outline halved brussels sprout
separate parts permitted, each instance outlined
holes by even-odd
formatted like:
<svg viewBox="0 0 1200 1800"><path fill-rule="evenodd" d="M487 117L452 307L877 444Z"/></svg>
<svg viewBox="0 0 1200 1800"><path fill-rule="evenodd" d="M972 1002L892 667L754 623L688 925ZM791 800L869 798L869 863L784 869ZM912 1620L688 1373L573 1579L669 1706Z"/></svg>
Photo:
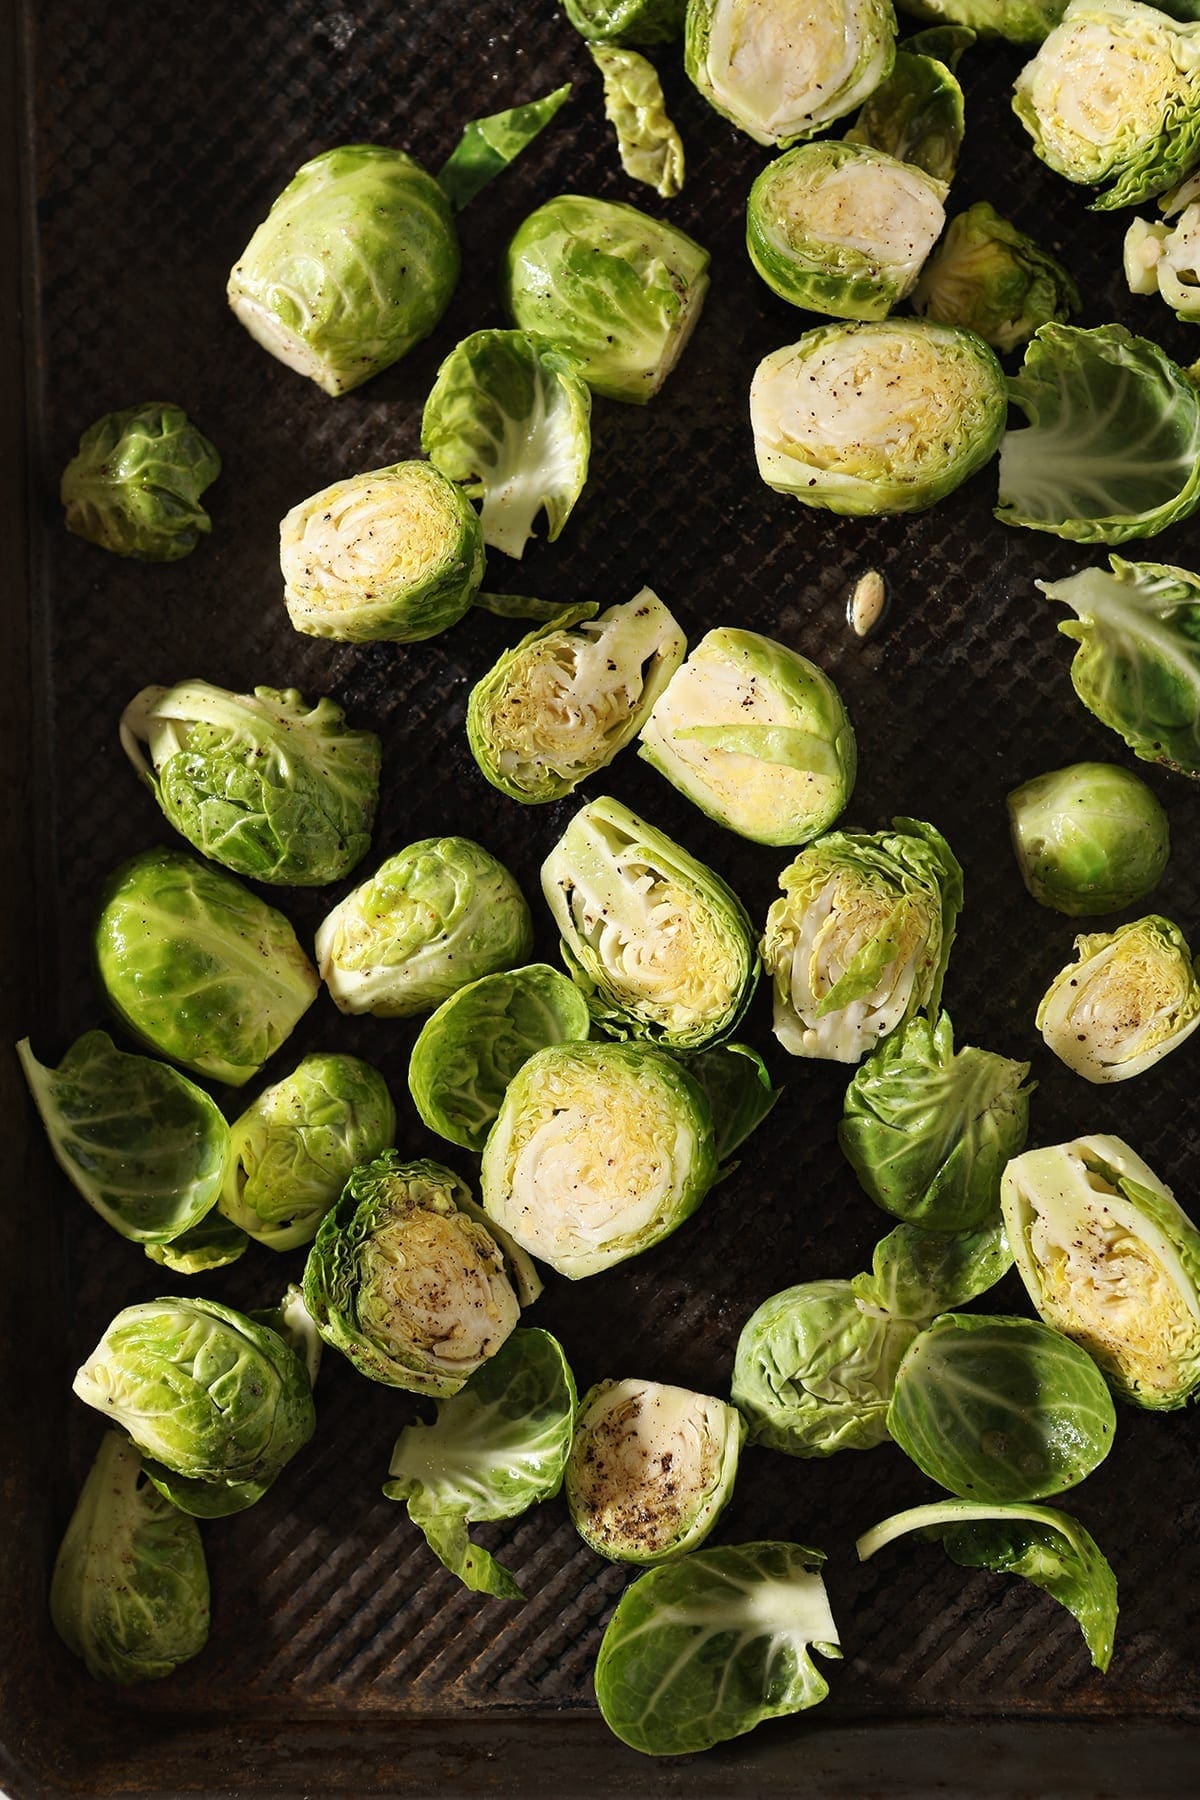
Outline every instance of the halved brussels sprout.
<svg viewBox="0 0 1200 1800"><path fill-rule="evenodd" d="M175 1273L192 1276L227 1266L240 1259L250 1242L249 1235L214 1208L197 1224L169 1241L145 1243L144 1251L150 1261Z"/></svg>
<svg viewBox="0 0 1200 1800"><path fill-rule="evenodd" d="M440 1401L434 1423L407 1425L396 1440L383 1495L406 1503L410 1520L421 1530L431 1550L470 1589L506 1598L526 1598L512 1575L491 1554L468 1538L468 1524L514 1518L558 1493L571 1444L576 1395L574 1379L560 1343L543 1330L517 1329L454 1397Z"/></svg>
<svg viewBox="0 0 1200 1800"><path fill-rule="evenodd" d="M82 1659L94 1679L125 1685L162 1679L203 1650L209 1634L209 1578L197 1524L163 1498L144 1477L139 1452L122 1433L111 1431L104 1436L59 1548L50 1587L50 1612L56 1631L71 1652Z"/></svg>
<svg viewBox="0 0 1200 1800"><path fill-rule="evenodd" d="M622 168L628 176L654 188L662 198L674 198L681 192L685 177L685 157L679 133L668 115L660 80L652 63L634 51L600 45L592 47L591 54L603 79L605 112L616 133Z"/></svg>
<svg viewBox="0 0 1200 1800"><path fill-rule="evenodd" d="M642 729L639 754L708 815L745 838L771 845L801 844L828 828L849 801L857 769L856 738L835 684L819 667L792 649L757 633L735 628L718 628L705 635L670 681Z"/></svg>
<svg viewBox="0 0 1200 1800"><path fill-rule="evenodd" d="M765 1720L800 1712L825 1699L829 1686L811 1658L813 1649L826 1657L840 1657L839 1641L820 1571L824 1553L790 1543L765 1541L702 1550L646 1572L626 1588L605 1630L595 1669L596 1694L604 1720L617 1737L645 1755L692 1754L749 1731Z"/></svg>
<svg viewBox="0 0 1200 1800"><path fill-rule="evenodd" d="M381 748L377 735L345 726L343 709L326 697L311 706L296 689L256 688L252 695L234 694L199 679L174 685L143 688L126 709L120 721L120 741L135 770L146 781L171 825L203 853L236 873L265 883L299 886L323 885L346 875L367 851L377 801Z"/></svg>
<svg viewBox="0 0 1200 1800"><path fill-rule="evenodd" d="M746 1426L736 1408L720 1400L682 1388L632 1378L600 1381L585 1394L579 1407L565 1475L566 1498L574 1526L591 1549L613 1561L654 1565L698 1547L710 1533L732 1493Z"/></svg>
<svg viewBox="0 0 1200 1800"><path fill-rule="evenodd" d="M518 327L551 340L576 358L588 386L607 397L641 404L652 398L670 373L697 321L708 286L709 253L675 227L626 204L567 193L542 205L520 225L507 250L502 278L504 304Z"/></svg>
<svg viewBox="0 0 1200 1800"><path fill-rule="evenodd" d="M566 608L505 653L472 690L467 705L467 735L472 754L487 780L509 797L528 804L560 799L605 765L634 737L684 657L687 642L671 612L648 587L630 600L599 613L594 603Z"/></svg>
<svg viewBox="0 0 1200 1800"><path fill-rule="evenodd" d="M672 41L682 35L686 0L562 0L563 8L570 22L585 39L594 42L628 43L649 46Z"/></svg>
<svg viewBox="0 0 1200 1800"><path fill-rule="evenodd" d="M1091 1136L1025 1153L1009 1164L1002 1187L1003 1216L1019 1273L1038 1312L1047 1323L1074 1340L1095 1359L1119 1397L1156 1411L1183 1406L1200 1385L1200 1233L1150 1167L1119 1137Z"/></svg>
<svg viewBox="0 0 1200 1800"><path fill-rule="evenodd" d="M27 1038L17 1044L18 1057L56 1160L85 1201L122 1236L143 1244L167 1242L199 1224L215 1204L230 1153L230 1129L215 1102L181 1073L154 1060L120 1052L105 1032L92 1030L75 1041L56 1069L37 1062Z"/></svg>
<svg viewBox="0 0 1200 1800"><path fill-rule="evenodd" d="M887 1415L887 1431L927 1477L960 1497L989 1502L1028 1501L1056 1494L1082 1481L1108 1454L1115 1431L1115 1408L1105 1380L1090 1357L1066 1337L1042 1323L1023 1318L944 1313L913 1341L898 1371Z"/></svg>
<svg viewBox="0 0 1200 1800"><path fill-rule="evenodd" d="M252 1078L286 1038L315 998L320 984L287 919L231 877L177 851L151 849L119 867L106 885L95 933L97 969L107 1002L122 1023L150 1048L199 1073L238 1087Z"/></svg>
<svg viewBox="0 0 1200 1800"><path fill-rule="evenodd" d="M1093 202L1093 210L1112 210L1163 192L1188 171L1200 152L1200 27L1175 22L1158 8L1130 0L1071 0L1060 22L1016 79L1013 108L1032 138L1035 153L1059 174L1079 184L1113 184Z"/></svg>
<svg viewBox="0 0 1200 1800"><path fill-rule="evenodd" d="M758 468L766 484L811 506L853 516L919 511L945 497L989 461L1003 435L1008 403L1007 382L993 350L971 331L924 321L894 319L868 324L838 324L819 328L766 357L757 367L749 396Z"/></svg>
<svg viewBox="0 0 1200 1800"><path fill-rule="evenodd" d="M527 1060L510 1083L483 1153L481 1175L483 1210L519 1245L572 1280L594 1274L649 1249L676 1230L698 1207L718 1174L712 1120L703 1090L674 1057L641 1044L570 1043L545 1047Z"/></svg>
<svg viewBox="0 0 1200 1800"><path fill-rule="evenodd" d="M579 810L542 866L542 889L562 936L561 950L571 975L585 990L594 1022L611 1036L651 1038L671 1049L697 1049L731 1032L745 1011L759 976L752 926L736 896L716 874L616 800L604 796Z"/></svg>
<svg viewBox="0 0 1200 1800"><path fill-rule="evenodd" d="M513 876L483 847L464 837L422 839L389 857L371 878L352 892L323 920L315 940L320 973L341 1012L369 1012L382 1017L407 1017L432 1009L460 988L485 975L524 963L533 948L533 926L528 906Z"/></svg>
<svg viewBox="0 0 1200 1800"><path fill-rule="evenodd" d="M774 982L774 1033L790 1054L857 1063L875 1044L918 1012L936 1013L962 899L962 870L941 833L924 821L896 818L892 830L873 834L851 831L830 832L809 846L779 876L783 894L769 909L761 950L764 966Z"/></svg>
<svg viewBox="0 0 1200 1800"><path fill-rule="evenodd" d="M1037 1010L1036 1024L1049 1048L1074 1072L1097 1084L1124 1081L1145 1071L1185 1041L1200 1025L1200 988L1188 943L1176 924L1152 914L1106 933L1084 934L1075 939L1076 961L1065 966L1052 982Z"/></svg>
<svg viewBox="0 0 1200 1800"><path fill-rule="evenodd" d="M299 632L349 642L412 642L427 639L455 624L471 606L484 574L484 554L481 522L459 488L430 463L407 461L340 480L293 507L280 524L280 560L289 619Z"/></svg>
<svg viewBox="0 0 1200 1800"><path fill-rule="evenodd" d="M1027 426L1004 433L1000 448L997 517L1004 522L1076 541L1112 544L1154 535L1200 506L1200 390L1156 345L1116 324L1090 330L1053 323L1040 328L1028 346L1020 373L1010 384L1011 401L1027 416ZM1200 77L1200 39L1196 66Z"/></svg>
<svg viewBox="0 0 1200 1800"><path fill-rule="evenodd" d="M747 250L754 267L773 292L796 306L848 320L881 320L912 290L921 268L943 229L945 185L918 169L867 145L845 141L800 145L768 164L755 180L747 202Z"/></svg>
<svg viewBox="0 0 1200 1800"><path fill-rule="evenodd" d="M761 0L688 0L685 34L686 73L711 105L759 143L783 146L814 136L863 102L892 70L896 24L891 0Z"/></svg>
<svg viewBox="0 0 1200 1800"><path fill-rule="evenodd" d="M150 561L175 561L191 552L212 527L199 497L219 475L222 462L214 446L192 425L181 408L164 402L149 402L102 417L82 434L77 452L62 475L60 492L68 530L115 554Z"/></svg>
<svg viewBox="0 0 1200 1800"><path fill-rule="evenodd" d="M483 330L463 339L442 363L422 416L421 445L434 467L450 479L463 484L469 498L482 500L480 519L484 544L520 559L539 513L545 510L548 542L557 540L585 484L589 465L591 395L574 359L555 346L521 331Z"/></svg>
<svg viewBox="0 0 1200 1800"><path fill-rule="evenodd" d="M924 317L971 329L1001 351L1010 351L1027 341L1044 324L1064 321L1082 305L1076 284L1060 263L985 202L978 202L950 221L943 238L923 268L912 297L914 310Z"/></svg>
<svg viewBox="0 0 1200 1800"><path fill-rule="evenodd" d="M1009 794L1007 803L1014 850L1025 886L1038 903L1070 916L1085 916L1119 910L1147 896L1160 880L1170 853L1167 815L1148 786L1130 771L1110 763L1082 762L1030 779Z"/></svg>
<svg viewBox="0 0 1200 1800"><path fill-rule="evenodd" d="M1200 204L1192 203L1185 207L1173 225L1136 219L1129 228L1124 243L1124 272L1131 291L1137 294L1159 294L1183 322L1200 322Z"/></svg>
<svg viewBox="0 0 1200 1800"><path fill-rule="evenodd" d="M219 1489L256 1485L261 1493L311 1437L316 1424L310 1385L297 1355L274 1331L215 1301L170 1297L127 1307L117 1315L74 1379L74 1394L126 1431L146 1457L155 1459L169 1473Z"/></svg>
<svg viewBox="0 0 1200 1800"><path fill-rule="evenodd" d="M337 1205L324 1217L307 1260L303 1281L304 1301L322 1338L373 1381L442 1398L458 1393L472 1373L500 1348L518 1323L520 1308L500 1246L486 1226L464 1208L470 1192L453 1172L427 1159L407 1163L393 1150L354 1170Z"/></svg>
<svg viewBox="0 0 1200 1800"><path fill-rule="evenodd" d="M542 963L487 976L462 988L442 1004L425 1023L413 1047L409 1065L409 1087L419 1115L429 1128L462 1147L481 1153L510 1081L534 1052L553 1043L587 1040L591 1023L587 1003L577 986L561 973Z"/></svg>
<svg viewBox="0 0 1200 1800"><path fill-rule="evenodd" d="M308 1054L291 1074L264 1091L239 1117L231 1129L232 1152L219 1202L222 1213L250 1236L278 1252L311 1243L325 1214L334 1206L354 1168L383 1154L394 1142L396 1112L383 1077L372 1066L348 1054Z"/></svg>
<svg viewBox="0 0 1200 1800"><path fill-rule="evenodd" d="M941 184L941 198L953 178L965 131L963 93L953 69L960 53L974 41L974 31L950 29L918 35L898 49L891 73L867 99L843 142L867 145L918 168Z"/></svg>
<svg viewBox="0 0 1200 1800"><path fill-rule="evenodd" d="M1035 44L1041 42L1061 19L1068 0L897 0L900 9L920 19L938 22L947 21L970 28L984 37L999 37L1018 44Z"/></svg>
<svg viewBox="0 0 1200 1800"><path fill-rule="evenodd" d="M878 1046L858 1068L846 1091L838 1142L871 1200L894 1216L928 1230L956 1232L976 1228L995 1217L1004 1165L1025 1146L1033 1084L1024 1085L1030 1066L971 1046L954 1051L951 1017L943 1012L935 1024L918 1015Z"/></svg>

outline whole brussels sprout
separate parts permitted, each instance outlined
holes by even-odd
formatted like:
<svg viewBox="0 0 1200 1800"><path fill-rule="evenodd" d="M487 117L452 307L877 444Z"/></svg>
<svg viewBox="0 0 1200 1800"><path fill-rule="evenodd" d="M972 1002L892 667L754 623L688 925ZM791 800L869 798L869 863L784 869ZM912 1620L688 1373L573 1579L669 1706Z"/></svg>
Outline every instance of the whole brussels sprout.
<svg viewBox="0 0 1200 1800"><path fill-rule="evenodd" d="M280 525L280 558L288 613L294 627L305 634L351 642L412 642L427 639L456 624L473 603L485 570L480 520L459 488L430 463L407 461L340 480L293 507Z"/></svg>
<svg viewBox="0 0 1200 1800"><path fill-rule="evenodd" d="M1134 774L1116 765L1083 761L1032 779L1011 792L1007 802L1014 849L1024 884L1038 903L1069 916L1086 916L1118 910L1147 896L1160 880L1170 852L1167 815L1150 789Z"/></svg>
<svg viewBox="0 0 1200 1800"><path fill-rule="evenodd" d="M116 554L148 561L174 561L188 555L211 529L211 521L199 497L219 475L222 462L214 446L192 425L181 408L164 402L150 402L103 417L82 434L77 453L63 473L60 491L68 530Z"/></svg>
<svg viewBox="0 0 1200 1800"><path fill-rule="evenodd" d="M1152 914L1106 933L1084 934L1075 939L1076 962L1068 963L1054 979L1037 1009L1036 1024L1049 1048L1074 1072L1097 1084L1124 1081L1143 1072L1184 1042L1200 1025L1200 985L1187 942L1176 924Z"/></svg>
<svg viewBox="0 0 1200 1800"><path fill-rule="evenodd" d="M1074 280L1060 263L985 202L979 202L950 221L942 240L924 266L912 296L914 310L926 318L970 329L1001 351L1009 352L1028 340L1044 323L1065 321L1082 303Z"/></svg>
<svg viewBox="0 0 1200 1800"><path fill-rule="evenodd" d="M420 840L389 857L371 879L359 886L328 914L317 932L316 949L321 975L340 1011L405 1018L432 1009L460 988L483 976L525 963L533 947L533 925L527 904L513 876L481 846L468 838L450 837Z"/></svg>
<svg viewBox="0 0 1200 1800"><path fill-rule="evenodd" d="M97 969L108 1004L129 1030L159 1053L203 1075L238 1086L249 1080L279 1047L315 998L320 984L287 919L231 877L178 851L148 850L121 866L107 883L95 932Z"/></svg>
<svg viewBox="0 0 1200 1800"><path fill-rule="evenodd" d="M323 1217L337 1201L355 1166L378 1157L394 1143L396 1112L383 1077L367 1063L346 1054L311 1054L287 1077L265 1090L242 1114L231 1129L231 1156L218 1205L226 1217L250 1236L279 1252L312 1242Z"/></svg>

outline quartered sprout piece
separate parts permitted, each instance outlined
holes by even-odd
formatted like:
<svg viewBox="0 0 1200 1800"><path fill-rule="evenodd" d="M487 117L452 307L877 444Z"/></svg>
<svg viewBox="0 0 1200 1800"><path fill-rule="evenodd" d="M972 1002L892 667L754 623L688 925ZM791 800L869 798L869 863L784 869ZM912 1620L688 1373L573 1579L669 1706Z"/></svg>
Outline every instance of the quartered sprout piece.
<svg viewBox="0 0 1200 1800"><path fill-rule="evenodd" d="M1043 324L1064 321L1082 305L1077 286L1065 268L1034 241L984 201L953 217L939 245L925 264L912 296L914 309L926 318L971 329L1001 351L1008 352L1028 341Z"/></svg>
<svg viewBox="0 0 1200 1800"><path fill-rule="evenodd" d="M592 47L592 56L603 78L606 115L616 131L622 167L628 176L654 188L662 198L675 198L683 188L685 173L684 149L678 132L667 113L662 88L655 68L646 58L630 50L601 45Z"/></svg>
<svg viewBox="0 0 1200 1800"><path fill-rule="evenodd" d="M1076 960L1066 965L1052 982L1038 1008L1036 1023L1050 1049L1073 1071L1094 1083L1124 1081L1145 1071L1183 1043L1200 1025L1200 987L1189 946L1178 926L1161 916L1150 915L1106 933L1084 934L1075 939Z"/></svg>
<svg viewBox="0 0 1200 1800"><path fill-rule="evenodd" d="M1093 1356L1119 1396L1147 1409L1160 1410L1183 1406L1200 1385L1200 1233L1153 1170L1120 1138L1094 1135L1025 1153L1009 1164L1003 1180L1002 1201L1006 1229L1021 1277L1041 1317Z"/></svg>
<svg viewBox="0 0 1200 1800"><path fill-rule="evenodd" d="M164 402L149 402L102 417L82 435L77 453L63 473L60 490L67 529L99 546L126 557L159 562L173 561L188 555L211 530L211 521L199 498L220 473L221 459L214 446L190 422L180 407Z"/></svg>
<svg viewBox="0 0 1200 1800"><path fill-rule="evenodd" d="M1030 894L1042 905L1070 916L1088 916L1116 911L1143 899L1159 883L1169 856L1169 827L1166 813L1147 785L1131 772L1113 763L1082 762L1032 778L1010 793L1007 802L1013 847L1023 880Z"/></svg>

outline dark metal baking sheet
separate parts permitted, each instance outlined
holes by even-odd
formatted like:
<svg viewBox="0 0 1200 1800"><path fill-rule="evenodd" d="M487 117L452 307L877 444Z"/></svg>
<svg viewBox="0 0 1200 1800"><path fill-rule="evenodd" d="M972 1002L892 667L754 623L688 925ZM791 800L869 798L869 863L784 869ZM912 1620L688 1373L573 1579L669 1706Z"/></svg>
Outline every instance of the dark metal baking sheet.
<svg viewBox="0 0 1200 1800"><path fill-rule="evenodd" d="M713 287L696 336L662 394L646 410L595 403L593 478L560 543L490 564L491 586L608 604L651 582L695 639L713 623L740 622L781 637L821 662L840 684L860 735L861 776L848 819L873 829L899 811L931 817L966 865L967 905L945 995L962 1037L1035 1062L1035 1139L1100 1128L1125 1135L1196 1206L1195 1043L1127 1087L1094 1091L1053 1063L1031 1028L1037 997L1069 951L1073 928L1026 900L1007 848L1002 796L1018 779L1078 757L1125 755L1074 701L1053 616L1031 584L1099 557L993 521L994 465L941 507L910 520L838 521L766 491L754 473L745 397L756 360L813 322L772 297L750 272L741 243L743 197L765 154L705 107L668 51L658 57L690 158L687 189L669 208L621 176L587 51L550 0L394 5L385 0L250 0L208 7L30 0L13 8L20 62L3 70L10 132L1 167L28 252L20 293L9 255L0 298L9 402L0 425L15 468L27 414L31 484L0 483L11 569L3 610L0 1008L9 1040L28 1030L45 1056L102 1019L87 949L98 884L120 858L170 835L117 748L116 717L137 687L196 674L233 687L265 682L333 694L385 739L384 790L374 856L447 826L480 835L537 895L537 866L576 803L526 810L499 799L473 767L462 730L466 692L515 631L483 616L411 649L320 644L292 633L282 608L275 528L289 504L338 476L418 452L420 408L440 358L469 329L501 322L494 278L505 238L535 203L568 188L664 210L713 251ZM96 1689L52 1637L43 1598L53 1552L98 1436L94 1418L69 1396L70 1374L118 1306L173 1286L85 1209L54 1169L6 1052L0 1059L5 1156L0 1480L3 1779L10 1795L393 1794L1185 1794L1197 1784L1197 1416L1122 1413L1113 1455L1068 1501L1112 1557L1123 1606L1112 1673L1096 1677L1067 1615L1023 1584L961 1570L916 1543L859 1568L853 1536L929 1489L891 1447L814 1463L750 1452L719 1541L774 1534L822 1545L846 1654L823 1707L698 1760L653 1764L623 1749L594 1718L589 1679L601 1628L627 1577L583 1548L558 1502L480 1536L512 1565L531 1597L523 1607L472 1597L438 1566L380 1487L393 1437L416 1405L327 1357L315 1440L258 1508L206 1530L215 1595L211 1646L166 1683L124 1692ZM463 215L464 280L434 337L376 382L334 402L261 353L225 310L224 274L286 177L304 157L339 141L389 141L438 166L466 117L534 96L570 78L572 104L525 158ZM736 1173L672 1241L581 1287L553 1280L535 1318L563 1336L581 1382L630 1372L725 1392L740 1322L784 1282L856 1270L888 1223L857 1191L833 1141L845 1071L776 1054L762 991L745 1026L787 1091ZM107 556L61 530L56 479L86 423L149 396L178 400L223 452L211 541L179 565L146 567ZM1191 361L1196 342L1156 301L1130 301L1119 274L1124 217L1101 217L1035 162L1005 100L1020 53L980 46L963 62L970 135L952 206L987 197L1061 253L1080 281L1089 325L1119 317ZM613 790L720 869L761 919L787 857L723 834L628 752L584 793ZM401 1105L400 1145L471 1170L471 1160L424 1135L405 1097L411 1026L342 1019L322 997L271 1072L313 1047L346 1046L380 1063ZM1200 794L1181 779L1149 774L1170 812L1176 851L1155 905L1200 931ZM259 1251L195 1288L241 1305L259 1302L302 1264ZM864 647L843 622L848 586L868 566L884 569L896 595L886 631ZM1146 554L1200 565L1195 524L1165 533ZM282 895L303 936L313 930L329 894ZM1011 1276L993 1304L1026 1310Z"/></svg>

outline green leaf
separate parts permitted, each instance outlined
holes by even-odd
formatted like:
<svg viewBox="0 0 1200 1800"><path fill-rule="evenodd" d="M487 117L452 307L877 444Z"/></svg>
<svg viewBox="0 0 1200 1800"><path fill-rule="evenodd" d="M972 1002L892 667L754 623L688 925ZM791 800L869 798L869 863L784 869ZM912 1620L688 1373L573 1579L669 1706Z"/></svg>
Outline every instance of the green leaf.
<svg viewBox="0 0 1200 1800"><path fill-rule="evenodd" d="M603 79L606 116L615 129L622 167L628 176L654 188L664 199L678 196L685 182L685 156L679 133L668 115L658 74L648 60L634 51L593 44L590 51Z"/></svg>
<svg viewBox="0 0 1200 1800"><path fill-rule="evenodd" d="M145 1252L150 1261L180 1274L196 1275L229 1265L241 1257L250 1241L246 1233L214 1209L198 1224L166 1243L146 1243Z"/></svg>
<svg viewBox="0 0 1200 1800"><path fill-rule="evenodd" d="M473 605L500 618L513 618L549 621L557 619L564 610L561 602L541 600L533 597L480 592L474 599Z"/></svg>
<svg viewBox="0 0 1200 1800"><path fill-rule="evenodd" d="M552 120L571 94L569 82L541 99L472 121L465 127L459 143L437 175L437 180L455 212L459 211L512 162Z"/></svg>
<svg viewBox="0 0 1200 1800"><path fill-rule="evenodd" d="M69 530L116 554L151 561L173 561L187 555L211 529L211 521L199 498L220 472L222 462L214 446L191 424L180 407L152 402L104 416L82 435L77 453L63 473L60 492Z"/></svg>
<svg viewBox="0 0 1200 1800"><path fill-rule="evenodd" d="M867 100L843 141L870 146L922 171L948 185L953 179L964 134L963 92L950 66L922 43L919 53L913 49L918 40L911 40L897 52L892 72ZM972 42L974 33L964 35Z"/></svg>

